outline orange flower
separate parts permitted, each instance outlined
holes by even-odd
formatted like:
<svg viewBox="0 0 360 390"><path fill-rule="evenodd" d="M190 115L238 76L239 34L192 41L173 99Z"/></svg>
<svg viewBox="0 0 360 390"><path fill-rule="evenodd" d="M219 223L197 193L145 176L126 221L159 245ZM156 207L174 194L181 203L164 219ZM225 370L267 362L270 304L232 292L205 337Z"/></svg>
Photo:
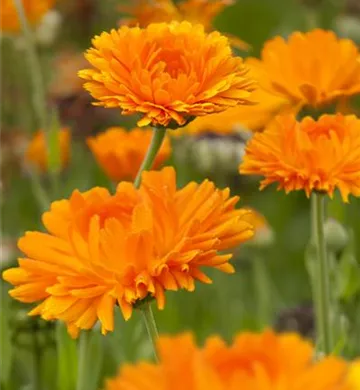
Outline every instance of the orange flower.
<svg viewBox="0 0 360 390"><path fill-rule="evenodd" d="M94 48L87 50L86 57L94 68L80 71L80 77L86 79L85 87L95 99L101 100L96 105L108 107L119 107L124 115L139 113L143 116L138 122L139 127L150 125L169 127L183 126L194 117L222 111L237 104L250 104L250 96L254 86L253 80L247 76L247 69L241 58L233 56L227 39L216 31L206 35L201 25L192 25L187 22L173 22L169 24L162 23L149 25L146 29L123 27L110 33L104 32L93 40Z"/></svg>
<svg viewBox="0 0 360 390"><path fill-rule="evenodd" d="M261 60L254 59L250 61L260 74L259 81L260 85L269 92L286 98L294 105L300 107L307 105L314 107L321 106L339 98L360 93L360 52L356 45L349 39L339 39L333 32L316 29L307 33L296 32L291 34L287 42L281 37L277 37L267 42L262 51Z"/></svg>
<svg viewBox="0 0 360 390"><path fill-rule="evenodd" d="M115 305L119 305L125 319L130 319L134 304L149 296L155 297L159 310L165 306L165 290L177 290L181 288L191 291L195 288L195 279L208 284L212 282L202 271L202 267L210 267L232 274L233 268L229 261L231 254L218 253L251 238L253 234L253 227L243 220L246 210L234 209L239 197L230 197L229 189L217 190L212 182L205 180L202 184L190 183L180 190L176 190L176 176L173 168L169 167L159 172L152 171L143 173L140 189L136 190L132 183L122 182L118 185L116 194L111 196L105 188L94 188L84 193L75 190L70 198L54 202L50 211L43 214L43 221L48 233L28 232L19 241L18 245L26 257L19 259L19 267L7 270L2 277L16 287L10 291L11 296L23 302L43 301L29 314L40 315L46 320L59 319L66 322L72 335L76 336L79 329L90 329L99 318L102 325L102 332L112 331L114 326L113 310Z"/></svg>
<svg viewBox="0 0 360 390"><path fill-rule="evenodd" d="M222 12L225 8L235 3L231 0L185 0L175 3L171 0L132 0L131 5L126 4L119 7L119 10L131 16L121 20L121 23L131 26L136 26L145 27L152 23L167 22L176 21L180 22L185 20L195 24L202 24L207 32L213 30L212 22L215 17ZM228 35L232 45L237 48L243 50L249 50L248 44L236 37Z"/></svg>
<svg viewBox="0 0 360 390"><path fill-rule="evenodd" d="M17 32L21 30L21 28L16 8L13 0L2 0L1 5L1 12L0 27L1 31L4 31L12 33ZM55 0L22 0L23 5L28 22L32 25L36 25L40 21L44 15L49 9L53 7Z"/></svg>
<svg viewBox="0 0 360 390"><path fill-rule="evenodd" d="M241 106L236 106L220 113L213 114L197 118L186 126L173 132L172 135L200 135L208 132L212 132L218 134L229 134L248 129L252 131L261 131L277 114L286 110L288 106L288 102L284 99L270 94L263 90L258 89L252 93L253 100L258 103L253 105Z"/></svg>
<svg viewBox="0 0 360 390"><path fill-rule="evenodd" d="M286 193L295 190L304 189L308 197L313 190L328 193L331 197L336 188L340 190L343 200L347 203L349 194L360 197L360 120L354 116L338 115L323 115L317 122L309 117L304 118L301 122L297 122L293 116L280 116L262 133L257 133L248 143L243 161L239 168L241 174L254 174L266 177L261 183L261 189L274 182L279 184L279 189L285 189Z"/></svg>
<svg viewBox="0 0 360 390"><path fill-rule="evenodd" d="M130 131L127 131L120 127L112 127L105 132L100 134L95 137L91 137L87 139L87 143L99 164L110 178L115 181L126 180L134 180L139 169L148 149L152 136L153 131L151 129L145 130L136 128ZM153 168L157 168L170 156L171 150L169 139L165 138L160 149L155 158Z"/></svg>
<svg viewBox="0 0 360 390"><path fill-rule="evenodd" d="M290 333L277 335L271 331L266 331L261 334L249 333L239 333L232 345L228 346L218 337L210 337L206 342L203 348L197 348L190 334L169 337L161 336L158 342L158 350L161 361L157 364L143 362L136 365L126 365L122 367L117 377L106 382L105 390L146 390L150 389L165 390L227 390L231 389L254 390L358 390L359 378L348 380L348 364L340 358L331 357L325 358L318 362L314 362L313 358L314 350L312 345L295 334Z"/></svg>
<svg viewBox="0 0 360 390"><path fill-rule="evenodd" d="M48 153L45 135L44 131L40 130L35 134L28 147L25 153L25 161L32 165L40 171L45 172L48 170L49 161L48 157ZM60 165L63 169L69 161L70 151L70 144L71 134L68 128L62 128L58 133L58 138L60 158Z"/></svg>

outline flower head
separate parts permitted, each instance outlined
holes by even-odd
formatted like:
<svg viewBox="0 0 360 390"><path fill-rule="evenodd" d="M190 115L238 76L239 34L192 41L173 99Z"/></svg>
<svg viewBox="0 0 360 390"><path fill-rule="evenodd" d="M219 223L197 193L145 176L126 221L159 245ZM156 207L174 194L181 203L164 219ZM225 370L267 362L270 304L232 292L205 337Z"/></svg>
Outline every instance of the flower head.
<svg viewBox="0 0 360 390"><path fill-rule="evenodd" d="M99 164L110 178L115 181L126 180L134 180L148 149L152 136L153 130L149 129L145 130L136 128L130 131L124 129L119 127L113 127L95 137L88 137L87 143ZM160 149L155 158L153 168L157 168L170 156L171 150L169 139L165 138Z"/></svg>
<svg viewBox="0 0 360 390"><path fill-rule="evenodd" d="M0 27L1 31L4 31L12 33L17 32L21 30L20 23L15 5L14 0L2 0L1 5L1 12ZM53 7L55 0L22 0L23 5L24 9L28 22L32 25L36 25L42 18L47 11Z"/></svg>
<svg viewBox="0 0 360 390"><path fill-rule="evenodd" d="M94 48L89 49L85 56L94 68L80 71L79 75L86 80L85 87L95 99L99 100L98 105L112 108L119 107L124 115L141 114L142 118L137 122L140 127L149 125L169 127L183 126L194 117L222 111L237 104L251 104L251 93L254 88L254 81L246 75L248 70L241 58L233 56L227 39L218 32L206 34L201 25L192 25L187 22L173 22L169 24L164 23L152 24L143 29L137 28L122 27L109 33L104 32L93 40Z"/></svg>
<svg viewBox="0 0 360 390"><path fill-rule="evenodd" d="M49 167L49 159L45 132L41 130L35 134L33 138L30 142L25 153L25 158L26 162L33 166L38 170L42 172L46 172ZM59 131L57 136L58 138L58 143L60 163L60 167L64 168L69 161L70 153L70 144L71 134L68 128L64 128Z"/></svg>
<svg viewBox="0 0 360 390"><path fill-rule="evenodd" d="M241 174L254 174L266 177L261 183L261 189L274 182L278 183L280 189L285 189L286 193L295 190L305 190L308 197L313 190L328 193L331 197L335 189L339 189L344 201L348 202L348 195L360 196L360 120L354 116L324 115L317 121L309 117L304 118L301 122L297 122L293 116L280 116L262 133L257 133L248 143L243 161L239 168Z"/></svg>
<svg viewBox="0 0 360 390"><path fill-rule="evenodd" d="M180 22L185 20L195 24L202 24L207 32L213 30L212 22L215 17L223 11L227 7L235 3L231 0L184 0L175 3L173 0L133 0L130 5L128 4L120 6L119 10L129 15L129 17L121 20L121 23L131 26L136 26L145 27L152 23L167 22L176 21ZM245 50L249 48L248 44L238 38L233 36L229 36L232 46Z"/></svg>
<svg viewBox="0 0 360 390"><path fill-rule="evenodd" d="M229 347L221 338L214 336L209 338L201 349L196 346L190 334L168 337L163 336L159 338L158 347L160 362L156 364L143 362L136 365L126 365L120 369L119 376L106 382L106 390L143 390L147 389L168 390L225 390L232 389L253 390L257 389L278 390L353 390L359 390L359 378L355 378L355 372L342 358L328 357L316 363L313 359L314 349L310 343L291 333L277 335L271 331L266 331L260 334L250 333L240 333Z"/></svg>
<svg viewBox="0 0 360 390"><path fill-rule="evenodd" d="M360 93L360 53L355 43L348 39L340 39L331 31L316 29L307 33L296 32L290 35L287 41L281 37L277 37L267 42L262 51L261 60L252 59L252 63L260 74L259 84L271 93L287 98L291 103L300 107L306 105L317 107L331 102L338 98L349 96Z"/></svg>
<svg viewBox="0 0 360 390"><path fill-rule="evenodd" d="M18 245L25 256L19 259L19 267L5 271L2 277L16 287L10 291L11 296L23 302L42 302L29 313L40 315L45 319L59 319L66 322L71 333L76 336L78 329L90 329L99 318L103 333L113 330L114 322L113 311L115 304L119 305L125 319L130 319L134 304L149 296L154 297L160 310L165 306L165 290L177 290L182 288L191 291L195 288L195 279L208 284L212 282L203 272L203 267L211 267L229 273L234 271L229 261L231 254L218 253L251 238L253 234L252 225L242 220L247 210L234 209L239 197L230 197L229 189L219 190L209 180L199 184L193 182L178 191L174 168L168 167L158 172L154 171L143 172L141 187L137 190L130 182L121 182L113 196L105 188L94 188L84 193L75 190L70 198L53 202L50 210L43 215L43 222L48 232L28 232L19 241Z"/></svg>

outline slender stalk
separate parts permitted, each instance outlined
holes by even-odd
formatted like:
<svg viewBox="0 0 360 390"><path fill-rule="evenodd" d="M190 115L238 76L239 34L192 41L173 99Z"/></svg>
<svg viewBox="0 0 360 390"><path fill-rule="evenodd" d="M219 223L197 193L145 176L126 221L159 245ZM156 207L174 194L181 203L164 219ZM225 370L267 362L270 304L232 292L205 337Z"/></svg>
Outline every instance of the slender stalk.
<svg viewBox="0 0 360 390"><path fill-rule="evenodd" d="M271 308L271 303L272 299L269 293L270 289L265 259L258 255L253 258L252 262L253 268L253 278L254 283L256 300L257 320L257 324L260 330L269 323L269 311Z"/></svg>
<svg viewBox="0 0 360 390"><path fill-rule="evenodd" d="M332 334L331 313L330 314L331 306L330 277L326 246L324 235L324 216L325 200L324 195L316 193L312 202L312 215L315 232L315 242L317 257L316 277L318 285L315 291L316 296L315 298L316 304L315 306L317 311L316 315L317 331L317 337L319 341L320 351L329 354L333 351L334 345Z"/></svg>
<svg viewBox="0 0 360 390"><path fill-rule="evenodd" d="M45 132L47 148L46 149L48 156L50 153L50 142L49 135L47 131L49 127L49 119L47 111L47 107L46 96L43 79L41 66L36 48L36 46L32 31L28 23L22 0L13 0L15 6L17 11L25 41L26 57L28 63L28 67L32 84L32 102L37 121L37 125ZM46 191L42 188L37 172L30 176L33 183L33 188L38 187L37 193L41 192L46 196L41 196L41 198L47 198ZM53 177L52 183L56 181L57 177ZM42 201L38 202L41 204ZM36 183L34 182L36 178Z"/></svg>
<svg viewBox="0 0 360 390"><path fill-rule="evenodd" d="M156 324L150 304L150 302L144 302L140 307L141 312L142 312L145 324L148 334L150 340L152 344L154 356L157 362L158 358L156 350L156 341L158 337L158 333Z"/></svg>
<svg viewBox="0 0 360 390"><path fill-rule="evenodd" d="M35 196L35 198L42 212L46 211L49 207L50 203L50 200L47 193L43 187L42 186L39 175L36 171L31 171L29 172L32 189Z"/></svg>
<svg viewBox="0 0 360 390"><path fill-rule="evenodd" d="M23 33L24 38L26 42L27 58L32 83L33 101L34 110L36 114L39 126L45 131L47 128L47 123L46 98L42 75L42 72L39 59L37 54L36 47L32 32L27 20L23 5L22 0L13 0L18 14Z"/></svg>
<svg viewBox="0 0 360 390"><path fill-rule="evenodd" d="M78 354L78 368L77 379L76 390L87 390L86 387L87 380L86 375L87 371L88 353L89 340L90 336L90 331L81 331L79 339Z"/></svg>
<svg viewBox="0 0 360 390"><path fill-rule="evenodd" d="M134 184L137 189L140 185L142 172L151 168L155 158L161 146L166 133L166 129L162 128L154 128L151 142L146 155L137 174ZM156 323L152 311L151 307L149 302L142 302L144 303L140 306L143 316L149 337L152 344L154 355L156 360L158 360L156 349L156 340L158 337L158 333Z"/></svg>
<svg viewBox="0 0 360 390"><path fill-rule="evenodd" d="M42 371L41 364L41 355L42 357L41 349L38 338L37 329L35 329L33 335L33 386L33 390L42 390L42 384L41 375Z"/></svg>
<svg viewBox="0 0 360 390"><path fill-rule="evenodd" d="M135 187L139 187L141 180L141 176L143 171L151 169L152 165L157 154L161 146L166 133L166 129L160 128L154 128L151 143L144 159L134 182Z"/></svg>

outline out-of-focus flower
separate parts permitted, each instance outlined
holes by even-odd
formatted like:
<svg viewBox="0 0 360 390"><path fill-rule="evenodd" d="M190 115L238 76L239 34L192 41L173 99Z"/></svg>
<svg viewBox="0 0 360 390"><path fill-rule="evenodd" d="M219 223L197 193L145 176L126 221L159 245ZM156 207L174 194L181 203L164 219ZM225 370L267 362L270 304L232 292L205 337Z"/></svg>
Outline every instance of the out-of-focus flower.
<svg viewBox="0 0 360 390"><path fill-rule="evenodd" d="M130 16L122 19L119 23L131 26L136 26L145 27L152 23L168 22L175 21L188 21L194 24L202 24L207 32L213 30L212 24L215 17L223 11L223 9L234 4L234 0L184 0L176 3L172 0L133 0L131 4L121 5L118 10ZM227 34L233 47L243 50L249 50L249 45L237 37Z"/></svg>
<svg viewBox="0 0 360 390"><path fill-rule="evenodd" d="M61 23L62 19L61 15L58 11L54 10L50 10L45 14L35 32L36 39L38 43L44 46L50 46L55 40L59 30Z"/></svg>
<svg viewBox="0 0 360 390"><path fill-rule="evenodd" d="M136 128L130 131L127 131L120 127L113 127L95 137L88 137L87 143L99 164L108 176L114 181L131 180L135 178L148 149L152 138L153 130L149 129L140 129ZM159 151L154 159L153 170L162 165L165 160L170 157L171 148L169 139L166 137L163 142Z"/></svg>
<svg viewBox="0 0 360 390"><path fill-rule="evenodd" d="M1 10L0 27L1 31L12 33L20 32L21 28L16 8L13 0L2 0L1 5ZM26 16L29 23L34 26L39 23L48 10L52 8L56 0L22 0L23 5Z"/></svg>
<svg viewBox="0 0 360 390"><path fill-rule="evenodd" d="M280 116L262 133L256 133L247 145L243 162L239 167L240 173L264 176L260 188L261 189L272 183L278 183L278 189L284 189L286 193L296 190L304 190L309 197L312 191L326 192L331 198L335 189L339 190L345 203L348 202L349 193L360 197L360 120L354 116L338 115L322 115L317 122L309 117L304 118L301 122L297 122L293 116Z"/></svg>
<svg viewBox="0 0 360 390"><path fill-rule="evenodd" d="M252 103L251 93L255 87L253 79L247 75L248 69L241 58L233 56L227 39L218 32L206 34L201 25L192 25L187 22L173 22L169 24L164 23L152 24L143 29L124 27L95 37L93 41L94 48L89 49L85 56L94 68L80 71L79 75L86 80L85 87L98 102L94 104L111 108L119 107L124 115L141 114L142 118L137 122L140 127L150 125L174 128L184 125L195 117L223 111L233 106Z"/></svg>
<svg viewBox="0 0 360 390"><path fill-rule="evenodd" d="M176 148L175 158L182 164L190 164L200 172L204 176L216 179L221 177L226 178L229 174L236 173L238 165L242 161L242 157L245 152L245 142L252 135L248 130L231 135L220 135L212 133L205 133L199 137L192 137L179 144L175 142L174 148Z"/></svg>
<svg viewBox="0 0 360 390"><path fill-rule="evenodd" d="M49 160L47 144L46 139L46 135L44 131L40 130L35 134L33 138L30 142L25 153L25 159L26 163L34 167L38 170L42 172L47 172L49 165ZM63 168L67 165L70 157L70 146L71 134L68 128L64 128L58 131L58 142L60 162L60 167Z"/></svg>
<svg viewBox="0 0 360 390"><path fill-rule="evenodd" d="M276 334L271 331L266 331L260 334L245 332L238 335L229 347L222 339L216 336L210 337L201 349L196 346L190 333L169 337L161 336L158 342L159 363L148 363L128 364L122 367L117 377L106 382L105 390L146 390L150 389L165 390L227 390L231 389L254 390L262 389L271 390L358 390L360 379L357 375L359 368L358 362L350 366L342 358L334 357L327 357L317 361L313 360L314 349L312 345L294 333Z"/></svg>
<svg viewBox="0 0 360 390"><path fill-rule="evenodd" d="M307 33L296 32L290 35L287 41L281 37L277 37L266 42L262 51L261 60L253 59L249 61L255 68L259 75L259 85L270 93L286 98L290 103L298 108L305 106L318 107L331 102L339 98L360 93L360 52L356 45L350 39L340 39L331 31L316 29Z"/></svg>
<svg viewBox="0 0 360 390"><path fill-rule="evenodd" d="M234 209L239 197L230 197L229 189L219 190L207 180L200 184L192 182L180 190L176 189L176 174L171 166L158 171L143 172L140 189L136 189L132 183L122 182L118 185L116 194L111 196L105 188L94 188L84 193L75 190L69 199L53 202L50 211L43 214L43 221L48 233L28 232L17 243L25 257L19 259L19 267L7 270L3 274L3 278L15 286L10 292L11 296L23 302L42 302L29 313L39 315L48 320L57 319L65 321L72 335L76 336L79 330L92 328L99 318L102 325L102 332L112 331L114 326L114 307L118 303L125 319L131 318L133 305L150 296L155 298L160 310L165 306L165 291L183 289L194 291L196 279L207 284L212 282L203 272L203 267L211 267L227 273L233 273L233 268L229 261L232 255L219 252L236 246L252 237L253 227L242 219L248 210Z"/></svg>
<svg viewBox="0 0 360 390"><path fill-rule="evenodd" d="M210 132L218 134L227 134L234 133L248 129L255 132L260 131L273 120L276 115L289 109L287 100L283 98L273 95L261 89L256 89L252 95L252 99L258 104L244 106L240 105L222 112L197 118L184 127L172 132L172 135L199 135Z"/></svg>

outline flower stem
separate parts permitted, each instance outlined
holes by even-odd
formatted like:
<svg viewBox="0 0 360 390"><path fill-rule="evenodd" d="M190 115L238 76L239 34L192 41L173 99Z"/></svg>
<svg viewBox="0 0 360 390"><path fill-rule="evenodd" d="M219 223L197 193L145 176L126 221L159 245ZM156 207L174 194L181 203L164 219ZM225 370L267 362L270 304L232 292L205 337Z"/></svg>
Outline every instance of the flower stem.
<svg viewBox="0 0 360 390"><path fill-rule="evenodd" d="M162 128L154 128L151 143L144 159L134 182L135 187L139 188L141 181L141 176L143 171L151 169L155 158L161 146L166 133L166 129Z"/></svg>
<svg viewBox="0 0 360 390"><path fill-rule="evenodd" d="M86 387L87 380L86 375L87 371L88 353L88 348L90 335L90 331L81 331L79 339L78 354L78 368L77 379L76 390L87 390Z"/></svg>
<svg viewBox="0 0 360 390"><path fill-rule="evenodd" d="M317 277L316 277L318 285L314 292L316 296L314 300L316 309L316 327L318 342L321 351L327 354L332 352L334 347L332 335L330 309L331 311L330 277L326 246L324 235L324 216L325 200L324 195L317 193L313 195L314 199L312 201L312 218L315 238L314 242L316 247L317 261L316 271Z"/></svg>
<svg viewBox="0 0 360 390"><path fill-rule="evenodd" d="M156 350L156 341L158 337L158 333L156 324L150 304L150 302L144 302L140 307L141 312L142 312L145 324L148 334L150 340L152 344L154 355L157 362L158 358Z"/></svg>
<svg viewBox="0 0 360 390"><path fill-rule="evenodd" d="M36 329L35 330L33 336L33 360L34 358L33 367L33 390L41 390L42 388L42 375L41 377L42 370L41 365L42 357L41 359L42 353L41 348L39 344L38 335L38 333Z"/></svg>
<svg viewBox="0 0 360 390"><path fill-rule="evenodd" d="M23 33L24 38L26 42L27 58L29 65L30 74L32 83L33 101L34 110L36 114L39 126L45 131L47 128L47 122L46 99L45 91L43 83L42 72L39 59L36 50L36 48L32 32L27 20L22 0L13 0L18 14Z"/></svg>

